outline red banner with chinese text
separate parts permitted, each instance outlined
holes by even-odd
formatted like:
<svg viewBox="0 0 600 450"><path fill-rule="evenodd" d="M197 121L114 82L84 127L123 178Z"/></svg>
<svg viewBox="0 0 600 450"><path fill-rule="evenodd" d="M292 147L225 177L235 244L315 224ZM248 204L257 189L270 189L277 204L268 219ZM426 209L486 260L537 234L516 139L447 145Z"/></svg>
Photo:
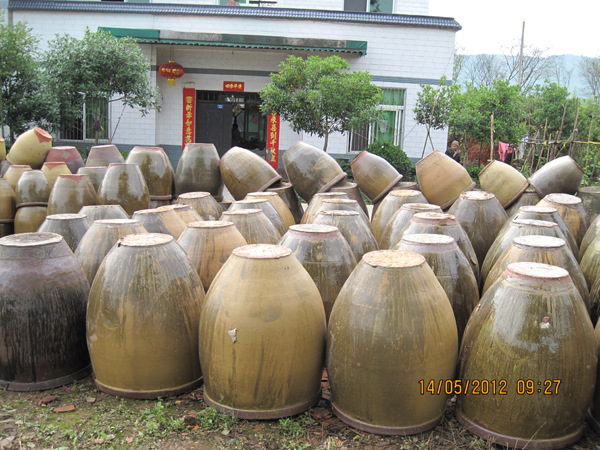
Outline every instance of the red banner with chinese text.
<svg viewBox="0 0 600 450"><path fill-rule="evenodd" d="M244 92L245 88L245 84L244 82L234 81L224 81L223 84L223 91L225 91Z"/></svg>
<svg viewBox="0 0 600 450"><path fill-rule="evenodd" d="M268 161L275 170L279 169L278 168L279 162L279 145L280 123L280 116L276 113L268 115L267 150L267 155Z"/></svg>
<svg viewBox="0 0 600 450"><path fill-rule="evenodd" d="M187 143L193 143L194 139L195 117L196 95L194 87L184 87L183 90L183 142L182 147L184 148Z"/></svg>

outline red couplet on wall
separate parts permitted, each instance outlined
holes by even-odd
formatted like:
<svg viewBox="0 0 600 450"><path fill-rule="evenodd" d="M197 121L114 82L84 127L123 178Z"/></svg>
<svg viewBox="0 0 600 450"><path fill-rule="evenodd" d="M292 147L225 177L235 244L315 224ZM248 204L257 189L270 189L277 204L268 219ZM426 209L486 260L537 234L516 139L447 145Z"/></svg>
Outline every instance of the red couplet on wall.
<svg viewBox="0 0 600 450"><path fill-rule="evenodd" d="M223 84L223 91L244 92L245 88L245 84L244 82L234 81L224 81Z"/></svg>
<svg viewBox="0 0 600 450"><path fill-rule="evenodd" d="M279 160L279 145L280 123L280 115L273 113L268 116L267 151L267 155L268 161L274 169L278 170Z"/></svg>
<svg viewBox="0 0 600 450"><path fill-rule="evenodd" d="M195 110L196 101L195 96L195 88L185 87L183 89L183 141L182 148L188 143L194 143Z"/></svg>

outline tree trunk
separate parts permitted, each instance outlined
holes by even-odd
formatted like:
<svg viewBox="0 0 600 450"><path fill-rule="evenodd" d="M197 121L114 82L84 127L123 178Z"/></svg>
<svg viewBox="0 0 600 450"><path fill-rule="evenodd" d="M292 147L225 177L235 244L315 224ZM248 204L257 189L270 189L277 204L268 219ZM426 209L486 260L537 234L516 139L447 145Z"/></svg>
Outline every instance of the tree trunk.
<svg viewBox="0 0 600 450"><path fill-rule="evenodd" d="M325 152L327 152L328 141L329 133L327 133L329 132L325 133L325 138L323 150Z"/></svg>

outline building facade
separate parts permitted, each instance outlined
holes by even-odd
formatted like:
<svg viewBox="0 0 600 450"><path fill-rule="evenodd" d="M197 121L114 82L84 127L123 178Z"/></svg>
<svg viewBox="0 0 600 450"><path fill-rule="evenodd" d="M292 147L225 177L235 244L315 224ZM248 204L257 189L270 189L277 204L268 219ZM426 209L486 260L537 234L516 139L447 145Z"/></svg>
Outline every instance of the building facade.
<svg viewBox="0 0 600 450"><path fill-rule="evenodd" d="M95 1L9 0L7 17L10 22L24 21L32 28L44 51L58 33L82 37L86 29L103 28L117 37L130 36L136 38L151 67L149 77L160 92L160 108L143 117L137 111L123 107L116 102L110 104L107 126L112 130L118 125L112 142L126 147L138 145L161 146L176 160L186 140L215 143L221 154L235 144L264 154L268 146L267 118L259 114L260 89L270 81L269 74L278 70L278 65L291 54L299 57L339 55L347 60L351 69L370 72L374 83L383 89L385 118L378 123L350 133L331 135L327 151L338 156L363 150L370 141L389 141L401 146L410 158L421 158L427 130L413 120L413 110L421 84L439 84L441 77L452 78L455 34L461 27L453 18L428 17L428 0L224 0L143 2ZM324 140L305 133L294 133L284 121L278 131L280 153L300 139L321 148ZM182 65L185 72L172 87L158 72L160 66L172 60ZM86 124L81 123L74 132L65 129L60 140L87 141ZM436 149L445 150L448 131L440 130L431 134Z"/></svg>

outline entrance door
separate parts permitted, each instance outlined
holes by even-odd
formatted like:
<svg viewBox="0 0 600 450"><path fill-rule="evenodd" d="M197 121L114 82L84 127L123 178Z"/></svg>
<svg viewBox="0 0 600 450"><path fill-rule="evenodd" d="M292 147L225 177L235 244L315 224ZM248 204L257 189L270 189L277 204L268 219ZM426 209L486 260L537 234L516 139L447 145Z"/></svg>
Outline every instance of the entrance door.
<svg viewBox="0 0 600 450"><path fill-rule="evenodd" d="M217 149L220 157L232 147L232 116L233 104L224 102L197 102L196 133L196 141L203 143L213 143Z"/></svg>

